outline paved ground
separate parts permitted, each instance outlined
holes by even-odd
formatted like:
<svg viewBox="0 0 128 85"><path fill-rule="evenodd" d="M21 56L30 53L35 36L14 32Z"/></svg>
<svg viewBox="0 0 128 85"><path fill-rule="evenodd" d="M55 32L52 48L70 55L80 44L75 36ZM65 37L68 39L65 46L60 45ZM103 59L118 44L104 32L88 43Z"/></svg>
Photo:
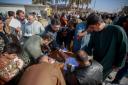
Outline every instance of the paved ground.
<svg viewBox="0 0 128 85"><path fill-rule="evenodd" d="M121 81L120 84L127 85L128 85L128 78L124 77L124 79L123 77Z"/></svg>
<svg viewBox="0 0 128 85"><path fill-rule="evenodd" d="M128 78L124 77L121 79L120 84L110 84L113 79L114 79L117 72L113 72L109 74L112 76L112 79L107 78L103 84L104 85L128 85Z"/></svg>

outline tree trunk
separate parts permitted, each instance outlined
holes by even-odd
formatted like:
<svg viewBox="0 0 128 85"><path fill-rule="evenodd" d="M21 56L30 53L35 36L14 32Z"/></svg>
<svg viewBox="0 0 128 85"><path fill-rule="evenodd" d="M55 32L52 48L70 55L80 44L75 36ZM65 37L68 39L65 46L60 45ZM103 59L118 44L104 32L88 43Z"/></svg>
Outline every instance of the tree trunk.
<svg viewBox="0 0 128 85"><path fill-rule="evenodd" d="M87 4L86 9L88 9L89 4Z"/></svg>
<svg viewBox="0 0 128 85"><path fill-rule="evenodd" d="M84 6L84 2L82 5L82 10Z"/></svg>
<svg viewBox="0 0 128 85"><path fill-rule="evenodd" d="M58 7L56 3L56 14L58 11Z"/></svg>

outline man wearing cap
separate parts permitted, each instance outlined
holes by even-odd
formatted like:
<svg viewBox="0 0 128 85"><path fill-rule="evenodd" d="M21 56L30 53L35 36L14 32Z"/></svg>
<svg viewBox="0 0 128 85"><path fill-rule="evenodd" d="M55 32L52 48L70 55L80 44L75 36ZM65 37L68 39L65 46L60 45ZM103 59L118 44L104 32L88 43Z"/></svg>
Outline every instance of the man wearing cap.
<svg viewBox="0 0 128 85"><path fill-rule="evenodd" d="M125 56L128 51L128 41L127 36L124 30L120 26L112 25L107 25L105 24L100 16L96 14L90 14L87 19L88 31L88 32L90 31L92 32L90 40L88 46L87 45L84 49L87 53L91 55L91 54L93 55L95 60L96 60L102 64L104 69L103 68L103 73L104 79L106 78L111 71L115 69L116 70L117 70L123 66L125 60Z"/></svg>

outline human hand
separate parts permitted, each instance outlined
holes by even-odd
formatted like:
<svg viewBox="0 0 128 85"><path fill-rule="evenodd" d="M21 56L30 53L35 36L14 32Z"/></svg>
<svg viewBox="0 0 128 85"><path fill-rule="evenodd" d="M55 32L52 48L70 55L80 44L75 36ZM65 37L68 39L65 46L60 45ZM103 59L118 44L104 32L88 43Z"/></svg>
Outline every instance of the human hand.
<svg viewBox="0 0 128 85"><path fill-rule="evenodd" d="M21 31L19 27L18 26L15 30L17 33Z"/></svg>
<svg viewBox="0 0 128 85"><path fill-rule="evenodd" d="M120 68L115 66L113 66L113 71L117 71L116 72L120 70Z"/></svg>

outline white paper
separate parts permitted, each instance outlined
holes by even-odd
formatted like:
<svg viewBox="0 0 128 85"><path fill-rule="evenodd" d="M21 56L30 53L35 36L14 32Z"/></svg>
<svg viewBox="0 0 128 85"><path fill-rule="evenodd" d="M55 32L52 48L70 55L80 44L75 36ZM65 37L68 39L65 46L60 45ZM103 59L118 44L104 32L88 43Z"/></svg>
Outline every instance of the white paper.
<svg viewBox="0 0 128 85"><path fill-rule="evenodd" d="M20 28L21 27L21 23L16 19L12 18L9 24L9 26L15 28L19 27Z"/></svg>

